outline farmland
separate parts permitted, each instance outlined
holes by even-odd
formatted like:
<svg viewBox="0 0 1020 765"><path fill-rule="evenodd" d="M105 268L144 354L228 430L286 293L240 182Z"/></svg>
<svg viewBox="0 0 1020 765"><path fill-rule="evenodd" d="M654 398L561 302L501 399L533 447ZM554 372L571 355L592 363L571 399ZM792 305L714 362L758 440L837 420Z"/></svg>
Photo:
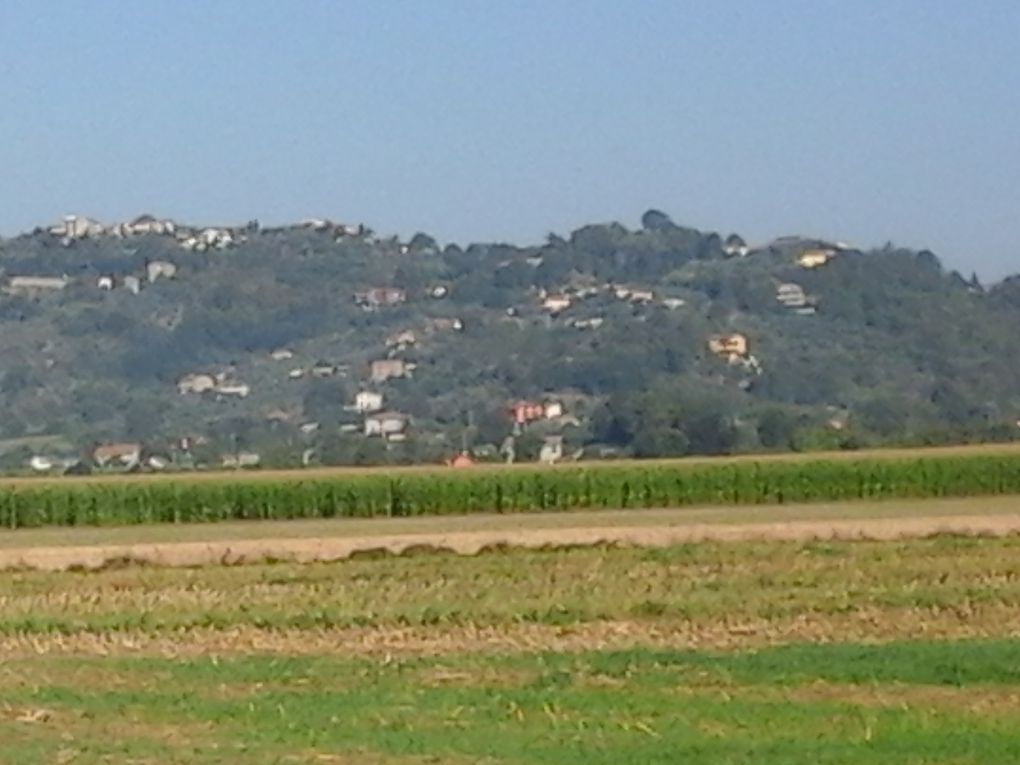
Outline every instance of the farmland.
<svg viewBox="0 0 1020 765"><path fill-rule="evenodd" d="M443 469L392 471L289 472L251 481L247 475L216 475L199 481L183 475L167 479L38 481L12 481L0 493L0 526L10 529L49 526L107 526L159 523L203 523L227 521L431 516L476 513L522 513L592 509L619 509L708 505L779 505L789 503L1006 495L1020 493L1020 455L1013 449L975 451L924 451L836 458L828 454L801 459L655 461L568 465L555 469L493 467L462 471Z"/></svg>
<svg viewBox="0 0 1020 765"><path fill-rule="evenodd" d="M127 566L92 572L8 572L0 599L0 648L6 660L0 680L0 734L5 762L390 763L459 762L566 763L707 761L917 763L1013 761L1020 752L1020 625L1020 537L980 538L943 535L902 541L785 541L707 542L658 548L507 550L466 557L441 553L359 557L338 563L274 564L179 569Z"/></svg>
<svg viewBox="0 0 1020 765"><path fill-rule="evenodd" d="M422 470L233 476L108 478L8 483L4 501L19 513L0 537L0 763L299 763L398 765L433 763L625 763L722 762L999 763L1020 760L1020 514L1016 497L1020 456L1007 449L804 458L641 463L447 472ZM176 515L165 516L162 503L176 499Z"/></svg>

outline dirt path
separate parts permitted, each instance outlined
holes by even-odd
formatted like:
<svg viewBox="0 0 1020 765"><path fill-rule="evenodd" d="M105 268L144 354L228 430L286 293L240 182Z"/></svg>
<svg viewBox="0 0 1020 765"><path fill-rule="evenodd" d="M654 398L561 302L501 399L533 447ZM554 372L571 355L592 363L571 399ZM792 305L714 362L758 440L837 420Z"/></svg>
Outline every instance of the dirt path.
<svg viewBox="0 0 1020 765"><path fill-rule="evenodd" d="M57 571L75 568L97 568L121 561L167 566L232 565L277 560L304 562L344 560L354 554L374 551L401 554L414 549L442 550L470 556L492 547L530 548L606 544L657 547L703 541L846 539L894 540L942 533L1001 536L1020 533L1020 513L979 515L936 515L929 517L897 517L840 519L776 520L754 523L707 523L619 525L497 529L333 536L314 538L276 538L219 540L215 541L10 547L0 550L0 569L33 569Z"/></svg>

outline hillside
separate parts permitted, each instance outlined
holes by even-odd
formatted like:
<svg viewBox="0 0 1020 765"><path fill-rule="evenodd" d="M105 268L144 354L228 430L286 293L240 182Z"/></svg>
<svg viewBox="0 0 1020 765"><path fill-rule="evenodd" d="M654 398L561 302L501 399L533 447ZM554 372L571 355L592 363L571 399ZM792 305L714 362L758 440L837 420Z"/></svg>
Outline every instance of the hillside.
<svg viewBox="0 0 1020 765"><path fill-rule="evenodd" d="M1020 280L988 287L945 270L933 253L892 248L863 252L848 245L793 237L750 248L739 238L681 227L661 212L649 211L636 231L617 224L591 225L531 248L492 243L442 247L424 233L407 242L319 219L287 227L193 228L147 216L110 227L81 217L0 242L0 408L0 460L4 469L22 469L33 455L69 462L78 454L123 466L154 455L158 466L255 462L283 465L437 461L467 448L479 459L528 459L621 454L644 456L1012 439L1020 409L1020 340L1012 328L1020 313ZM124 445L91 455L94 444L140 442L143 455Z"/></svg>

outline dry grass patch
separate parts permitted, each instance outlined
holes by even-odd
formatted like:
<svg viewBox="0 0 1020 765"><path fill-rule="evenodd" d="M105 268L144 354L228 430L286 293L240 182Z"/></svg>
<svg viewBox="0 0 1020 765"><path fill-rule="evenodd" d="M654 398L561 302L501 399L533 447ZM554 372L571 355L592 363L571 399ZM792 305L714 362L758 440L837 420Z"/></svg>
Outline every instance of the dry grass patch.
<svg viewBox="0 0 1020 765"><path fill-rule="evenodd" d="M965 688L927 685L877 684L868 685L831 683L819 681L796 688L757 690L763 698L779 698L796 703L833 702L871 708L933 710L945 713L959 713L984 716L993 715L1016 717L1020 708L1020 694L1016 687L995 688L969 686Z"/></svg>
<svg viewBox="0 0 1020 765"><path fill-rule="evenodd" d="M281 630L240 627L223 630L195 628L169 634L136 632L86 632L67 635L11 635L0 637L0 652L9 658L48 655L74 655L115 657L140 656L191 658L207 656L264 655L308 656L327 655L385 659L394 657L537 653L548 651L577 653L589 650L619 650L635 648L742 650L802 641L824 643L851 641L872 642L919 639L935 640L1020 637L1015 607L999 605L968 613L945 609L860 609L838 614L802 615L792 618L765 620L717 619L703 622L643 621L594 621L565 626L526 624L483 626L392 628L381 627L320 630Z"/></svg>

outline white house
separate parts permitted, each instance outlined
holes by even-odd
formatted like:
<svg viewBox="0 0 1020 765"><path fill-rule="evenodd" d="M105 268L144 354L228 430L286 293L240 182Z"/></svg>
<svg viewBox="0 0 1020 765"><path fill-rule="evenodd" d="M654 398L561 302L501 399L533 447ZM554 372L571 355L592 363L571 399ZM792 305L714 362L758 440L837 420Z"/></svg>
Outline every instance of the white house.
<svg viewBox="0 0 1020 765"><path fill-rule="evenodd" d="M158 260L149 262L146 267L148 281L152 283L161 278L173 279L177 271L177 266L169 261Z"/></svg>
<svg viewBox="0 0 1020 765"><path fill-rule="evenodd" d="M776 296L777 301L789 308L799 308L804 307L807 303L807 298L802 287L795 283L782 283L777 286Z"/></svg>
<svg viewBox="0 0 1020 765"><path fill-rule="evenodd" d="M259 467L261 460L259 453L245 451L241 451L236 454L229 454L224 456L222 460L223 467L228 468L250 468Z"/></svg>
<svg viewBox="0 0 1020 765"><path fill-rule="evenodd" d="M74 240L100 236L106 233L106 228L99 222L84 216L70 215L64 217L63 221L49 229L50 234L61 237L67 240Z"/></svg>
<svg viewBox="0 0 1020 765"><path fill-rule="evenodd" d="M176 224L171 220L160 220L151 215L141 215L130 223L126 224L121 227L126 234L139 236L148 234L165 235L173 235L176 230Z"/></svg>
<svg viewBox="0 0 1020 765"><path fill-rule="evenodd" d="M125 288L131 293L136 295L140 293L141 289L141 280L135 276L126 276L123 283Z"/></svg>
<svg viewBox="0 0 1020 765"><path fill-rule="evenodd" d="M221 382L215 388L215 392L222 395L227 395L236 396L241 398L245 398L250 394L251 390L250 386L246 383L230 382Z"/></svg>
<svg viewBox="0 0 1020 765"><path fill-rule="evenodd" d="M7 291L14 293L32 293L46 291L63 290L69 284L69 280L66 276L58 277L28 276L12 276L9 280Z"/></svg>
<svg viewBox="0 0 1020 765"><path fill-rule="evenodd" d="M361 391L356 394L354 405L355 411L362 413L370 413L378 411L382 409L384 400L383 394L372 391Z"/></svg>
<svg viewBox="0 0 1020 765"><path fill-rule="evenodd" d="M100 276L97 281L97 285L98 289L108 291L113 289L114 285L114 281L112 276L105 275L107 276Z"/></svg>
<svg viewBox="0 0 1020 765"><path fill-rule="evenodd" d="M115 443L97 446L92 453L93 460L97 466L104 467L116 464L128 468L134 467L140 463L142 451L142 444L131 442Z"/></svg>
<svg viewBox="0 0 1020 765"><path fill-rule="evenodd" d="M49 458L39 455L34 455L29 461L29 465L31 469L37 472L47 472L51 470L55 467L53 460Z"/></svg>
<svg viewBox="0 0 1020 765"><path fill-rule="evenodd" d="M200 394L214 390L217 386L217 382L212 375L201 373L193 373L185 376L180 379L177 384L179 393L183 395L188 394Z"/></svg>
<svg viewBox="0 0 1020 765"><path fill-rule="evenodd" d="M378 436L389 439L403 435L407 428L409 419L406 415L396 412L382 412L366 416L364 424L364 435L369 436Z"/></svg>
<svg viewBox="0 0 1020 765"><path fill-rule="evenodd" d="M539 461L544 464L554 464L562 459L563 453L563 441L562 436L547 436L540 450Z"/></svg>
<svg viewBox="0 0 1020 765"><path fill-rule="evenodd" d="M562 295L549 295L544 300L542 304L542 308L554 314L568 309L571 305L571 300L568 296Z"/></svg>
<svg viewBox="0 0 1020 765"><path fill-rule="evenodd" d="M558 402L549 402L543 405L543 415L545 419L555 419L564 415L564 409L562 403Z"/></svg>

